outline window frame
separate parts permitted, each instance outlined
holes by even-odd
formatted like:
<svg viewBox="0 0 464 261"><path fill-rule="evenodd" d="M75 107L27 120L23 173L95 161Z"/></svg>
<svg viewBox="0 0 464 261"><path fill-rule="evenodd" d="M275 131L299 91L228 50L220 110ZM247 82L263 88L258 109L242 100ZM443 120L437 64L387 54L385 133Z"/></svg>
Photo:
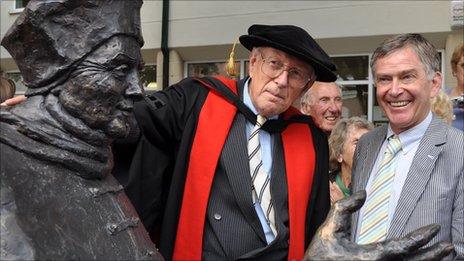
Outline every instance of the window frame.
<svg viewBox="0 0 464 261"><path fill-rule="evenodd" d="M143 67L148 66L154 66L156 67L155 76L155 80L158 85L157 78L157 72L158 68L157 63L147 63L143 65ZM146 91L154 91L151 89L149 89L144 86L143 85L143 89ZM139 77L141 81L141 77L140 73L141 73L139 70Z"/></svg>
<svg viewBox="0 0 464 261"><path fill-rule="evenodd" d="M13 2L12 0L12 9L8 13L12 15L22 13L25 7L26 6L20 7L17 6L18 0L14 0Z"/></svg>
<svg viewBox="0 0 464 261"><path fill-rule="evenodd" d="M4 71L4 74L6 78L11 79L8 76L8 74L14 73L18 73L22 76L20 77L23 78L21 72L18 70L7 70L9 71ZM18 88L15 81L15 92L14 96L23 95L24 95L26 91L18 91ZM27 88L26 89L28 88L25 84L23 85Z"/></svg>
<svg viewBox="0 0 464 261"><path fill-rule="evenodd" d="M346 57L367 56L368 58L368 79L366 80L345 80L341 81L337 80L336 83L342 85L367 85L368 87L368 92L367 115L367 120L371 122L372 122L373 114L373 103L374 99L373 94L373 85L374 87L373 77L371 71L370 63L372 55L372 53L350 53L346 54L338 54L330 55L329 54L330 58L337 57Z"/></svg>
<svg viewBox="0 0 464 261"><path fill-rule="evenodd" d="M189 61L185 61L184 64L183 74L184 78L187 78L188 76L188 66L191 64L210 63L227 63L228 61L229 60L221 59L215 59L211 60L201 60ZM245 70L244 65L245 67L245 61L248 61L248 59L235 59L235 62L240 62L240 66L239 79L243 79L247 75L244 70Z"/></svg>

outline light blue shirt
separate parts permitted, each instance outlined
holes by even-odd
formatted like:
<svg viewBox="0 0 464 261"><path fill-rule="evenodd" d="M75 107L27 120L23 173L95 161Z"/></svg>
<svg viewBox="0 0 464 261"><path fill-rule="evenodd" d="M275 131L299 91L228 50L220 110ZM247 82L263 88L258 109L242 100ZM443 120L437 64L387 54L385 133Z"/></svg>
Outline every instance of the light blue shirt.
<svg viewBox="0 0 464 261"><path fill-rule="evenodd" d="M389 205L389 213L387 222L387 226L389 227L394 215L399 198L408 173L415 154L418 148L420 142L432 120L432 113L429 111L428 115L422 122L410 129L403 132L398 135L402 148L395 157L397 158L396 160L395 175ZM377 173L388 143L387 138L394 134L389 124L386 138L383 143L372 171L370 174L368 182L366 186L366 191L369 199L371 187L376 173ZM357 226L356 242L358 238L364 212L364 208L361 208Z"/></svg>
<svg viewBox="0 0 464 261"><path fill-rule="evenodd" d="M271 175L272 160L273 144L271 137L271 135L267 132L262 129L259 133L259 137L261 149L261 154L263 165L263 170L270 175ZM272 242L275 237L270 227L267 223L264 213L259 203L257 201L254 206L258 216L261 224L268 244ZM244 104L252 110L255 114L259 114L252 103L248 90L249 78L245 83L243 91L243 100ZM254 125L247 120L246 129L247 141L254 127ZM275 119L279 116L274 116L267 119Z"/></svg>

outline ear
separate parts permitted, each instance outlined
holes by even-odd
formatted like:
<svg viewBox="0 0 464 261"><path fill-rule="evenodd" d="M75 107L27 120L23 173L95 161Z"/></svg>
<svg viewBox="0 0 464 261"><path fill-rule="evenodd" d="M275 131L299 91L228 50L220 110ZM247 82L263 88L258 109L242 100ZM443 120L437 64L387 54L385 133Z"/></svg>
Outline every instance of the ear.
<svg viewBox="0 0 464 261"><path fill-rule="evenodd" d="M308 107L308 104L306 103L302 105L300 109L301 112L306 115L309 115L309 111L307 107Z"/></svg>
<svg viewBox="0 0 464 261"><path fill-rule="evenodd" d="M440 89L441 91L442 83L442 74L439 72L435 72L435 74L433 78L432 79L432 87L430 95L430 98L432 98L439 94Z"/></svg>
<svg viewBox="0 0 464 261"><path fill-rule="evenodd" d="M338 162L340 163L344 162L343 161L342 155L339 155L337 159Z"/></svg>

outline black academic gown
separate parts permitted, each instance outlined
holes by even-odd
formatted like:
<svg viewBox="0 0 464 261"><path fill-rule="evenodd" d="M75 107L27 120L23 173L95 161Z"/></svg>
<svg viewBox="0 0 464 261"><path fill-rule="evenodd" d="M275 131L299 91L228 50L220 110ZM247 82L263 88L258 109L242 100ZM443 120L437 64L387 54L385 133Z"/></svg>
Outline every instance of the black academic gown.
<svg viewBox="0 0 464 261"><path fill-rule="evenodd" d="M147 229L159 247L160 251L167 260L171 259L173 253L189 158L199 116L209 90L194 80L188 78L169 88L146 97L144 101L135 104L134 112L141 131L141 135L130 168L129 180L126 189L126 193L133 203ZM316 151L316 164L308 211L307 209L305 246L307 247L316 230L326 217L330 204L328 190L328 153L327 138L321 130L311 125L314 146ZM236 83L241 94L245 80Z"/></svg>

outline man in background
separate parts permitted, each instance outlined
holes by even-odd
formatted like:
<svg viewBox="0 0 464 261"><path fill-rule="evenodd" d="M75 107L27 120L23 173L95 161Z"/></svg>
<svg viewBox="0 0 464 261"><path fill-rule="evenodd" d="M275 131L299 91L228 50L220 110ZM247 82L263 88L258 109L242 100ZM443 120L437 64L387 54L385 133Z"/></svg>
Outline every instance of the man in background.
<svg viewBox="0 0 464 261"><path fill-rule="evenodd" d="M342 105L342 97L340 87L334 82L315 82L311 88L304 94L301 100L301 112L311 116L317 126L323 130L326 134L330 134L335 125L341 119Z"/></svg>
<svg viewBox="0 0 464 261"><path fill-rule="evenodd" d="M358 244L368 244L391 238L398 238L421 226L436 223L441 225L441 230L429 244L441 241L449 241L454 245L455 251L449 258L464 258L464 154L462 149L464 145L464 133L455 128L449 126L431 112L431 98L436 96L440 90L442 82L442 76L439 70L439 57L435 47L419 34L404 34L386 40L373 54L371 65L377 89L377 99L389 120L389 124L377 128L363 136L358 143L355 154L353 170L353 191L367 189L367 199L361 210L353 215L352 228L352 235Z"/></svg>

